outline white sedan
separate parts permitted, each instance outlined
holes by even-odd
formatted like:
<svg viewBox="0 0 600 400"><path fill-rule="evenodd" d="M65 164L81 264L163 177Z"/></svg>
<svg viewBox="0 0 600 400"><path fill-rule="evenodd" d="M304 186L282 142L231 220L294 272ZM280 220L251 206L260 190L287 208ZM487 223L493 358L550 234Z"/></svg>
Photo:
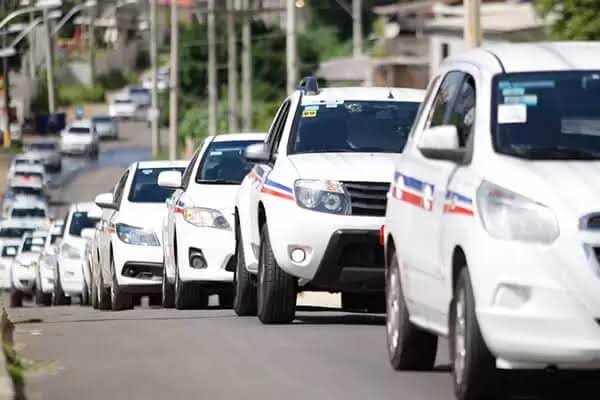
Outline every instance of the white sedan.
<svg viewBox="0 0 600 400"><path fill-rule="evenodd" d="M35 301L37 305L46 306L51 305L54 290L56 263L57 265L58 246L62 237L64 221L56 219L53 223L45 239L44 247L41 253L38 264L35 288Z"/></svg>
<svg viewBox="0 0 600 400"><path fill-rule="evenodd" d="M163 225L163 244L165 259L162 293L163 306L181 309L207 306L209 294L219 294L221 306L231 306L233 299L232 281L235 268L235 239L233 230L234 222L234 204L239 185L251 168L243 158L244 149L249 145L264 142L265 134L229 134L207 138L201 148L196 152L183 176L176 172L164 172L159 178L159 185L177 190L167 202L168 213Z"/></svg>
<svg viewBox="0 0 600 400"><path fill-rule="evenodd" d="M84 155L97 160L99 153L99 138L94 125L91 120L78 120L69 125L61 135L61 152L65 154L78 155Z"/></svg>
<svg viewBox="0 0 600 400"><path fill-rule="evenodd" d="M99 257L96 261L99 267L93 268L94 284L97 294L97 306L101 309L123 310L132 308L138 297L149 295L151 305L160 305L160 292L163 273L163 253L160 241L161 224L166 212L165 201L174 191L158 187L158 176L165 171L176 171L181 173L187 165L187 161L146 161L132 164L123 174L112 193L99 194L96 198L96 202L103 210L97 242Z"/></svg>

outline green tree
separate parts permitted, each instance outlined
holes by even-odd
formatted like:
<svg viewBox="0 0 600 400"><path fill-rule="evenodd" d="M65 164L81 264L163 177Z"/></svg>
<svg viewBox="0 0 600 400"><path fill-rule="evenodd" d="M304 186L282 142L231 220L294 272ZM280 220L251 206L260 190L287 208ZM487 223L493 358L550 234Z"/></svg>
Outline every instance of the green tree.
<svg viewBox="0 0 600 400"><path fill-rule="evenodd" d="M596 40L600 39L600 0L536 0L536 6L538 11L542 16L551 18L551 34L553 38L564 40Z"/></svg>

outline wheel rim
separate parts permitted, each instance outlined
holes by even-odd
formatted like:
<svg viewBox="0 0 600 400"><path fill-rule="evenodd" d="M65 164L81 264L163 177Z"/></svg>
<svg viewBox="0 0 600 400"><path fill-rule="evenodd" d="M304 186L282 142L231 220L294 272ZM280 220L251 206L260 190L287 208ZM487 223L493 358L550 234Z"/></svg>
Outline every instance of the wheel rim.
<svg viewBox="0 0 600 400"><path fill-rule="evenodd" d="M464 374L466 355L466 345L465 328L466 324L465 317L465 300L464 291L461 290L458 294L455 307L454 339L454 375L457 386L462 383Z"/></svg>
<svg viewBox="0 0 600 400"><path fill-rule="evenodd" d="M387 303L386 324L389 350L391 354L394 354L399 344L400 320L400 298L401 294L399 285L398 272L396 268L391 268L387 285L388 285L387 292Z"/></svg>

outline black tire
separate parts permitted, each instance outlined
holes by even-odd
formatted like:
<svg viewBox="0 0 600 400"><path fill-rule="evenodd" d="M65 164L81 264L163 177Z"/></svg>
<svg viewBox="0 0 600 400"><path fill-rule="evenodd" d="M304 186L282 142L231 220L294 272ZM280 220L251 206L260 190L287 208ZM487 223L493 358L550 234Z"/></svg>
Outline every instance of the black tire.
<svg viewBox="0 0 600 400"><path fill-rule="evenodd" d="M372 313L385 313L386 308L385 295L381 293L354 293L342 292L341 299L342 305L342 309L346 311L364 311Z"/></svg>
<svg viewBox="0 0 600 400"><path fill-rule="evenodd" d="M52 301L52 305L56 306L60 306L71 305L71 298L66 296L62 287L59 270L57 268L57 273L56 273L54 289Z"/></svg>
<svg viewBox="0 0 600 400"><path fill-rule="evenodd" d="M91 285L91 293L90 295L91 305L94 309L98 309L98 303L99 305L98 298L97 287L94 279L92 276Z"/></svg>
<svg viewBox="0 0 600 400"><path fill-rule="evenodd" d="M219 306L222 308L233 308L234 296L233 288L229 288L224 290L219 294Z"/></svg>
<svg viewBox="0 0 600 400"><path fill-rule="evenodd" d="M451 304L450 319L450 357L455 394L457 400L473 400L494 399L498 388L498 375L495 365L495 359L485 343L481 334L475 312L475 302L468 269L466 265L460 272ZM462 368L458 367L459 362L457 358L457 330L457 325L463 325L464 349L464 360ZM458 323L461 312L464 317L463 324Z"/></svg>
<svg viewBox="0 0 600 400"><path fill-rule="evenodd" d="M178 266L176 264L175 302L175 308L179 310L194 309L200 309L208 307L209 297L208 299L208 294L197 282L182 282L179 276Z"/></svg>
<svg viewBox="0 0 600 400"><path fill-rule="evenodd" d="M167 278L166 272L166 268L163 268L163 278L161 292L161 299L163 308L173 308L175 305L175 285L169 282Z"/></svg>
<svg viewBox="0 0 600 400"><path fill-rule="evenodd" d="M99 271L100 276L100 280L99 285L97 288L98 298L98 310L110 310L111 306L110 289L105 287L103 279L102 271Z"/></svg>
<svg viewBox="0 0 600 400"><path fill-rule="evenodd" d="M89 306L90 304L90 297L89 290L87 284L84 279L84 285L80 298L80 306Z"/></svg>
<svg viewBox="0 0 600 400"><path fill-rule="evenodd" d="M290 323L294 320L296 307L297 291L297 283L296 278L288 274L280 268L275 259L270 242L267 224L265 223L262 228L261 235L259 266L259 272L257 292L257 314L260 321L265 324L277 324Z"/></svg>
<svg viewBox="0 0 600 400"><path fill-rule="evenodd" d="M114 311L120 311L134 308L133 299L131 295L123 292L119 285L116 277L116 273L114 264L114 260L111 259L111 264L112 284L110 290L111 309Z"/></svg>
<svg viewBox="0 0 600 400"><path fill-rule="evenodd" d="M152 307L162 307L162 295L158 294L154 294L149 296L149 306Z"/></svg>
<svg viewBox="0 0 600 400"><path fill-rule="evenodd" d="M12 287L10 293L10 304L9 304L11 308L19 308L23 306L23 296L24 298L23 292L20 291Z"/></svg>
<svg viewBox="0 0 600 400"><path fill-rule="evenodd" d="M52 294L50 293L43 293L41 289L42 288L36 287L35 293L34 296L35 304L39 306L48 306L52 305Z"/></svg>
<svg viewBox="0 0 600 400"><path fill-rule="evenodd" d="M415 326L410 320L409 310L406 305L401 283L399 266L396 255L391 253L391 262L386 271L386 297L387 309L386 328L387 346L390 363L395 370L429 371L433 369L437 352L438 337Z"/></svg>
<svg viewBox="0 0 600 400"><path fill-rule="evenodd" d="M236 255L236 268L233 281L234 289L233 309L238 316L255 316L257 313L257 288L253 283L250 274L246 269L244 255L243 244L238 225L236 228L237 232Z"/></svg>

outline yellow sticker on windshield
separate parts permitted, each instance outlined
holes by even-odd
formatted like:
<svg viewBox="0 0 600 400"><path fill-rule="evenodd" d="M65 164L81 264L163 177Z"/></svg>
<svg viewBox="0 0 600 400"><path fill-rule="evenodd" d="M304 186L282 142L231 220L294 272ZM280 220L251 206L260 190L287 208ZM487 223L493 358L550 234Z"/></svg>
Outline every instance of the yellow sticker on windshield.
<svg viewBox="0 0 600 400"><path fill-rule="evenodd" d="M315 109L305 109L302 114L302 118L313 118L317 116L317 110Z"/></svg>

